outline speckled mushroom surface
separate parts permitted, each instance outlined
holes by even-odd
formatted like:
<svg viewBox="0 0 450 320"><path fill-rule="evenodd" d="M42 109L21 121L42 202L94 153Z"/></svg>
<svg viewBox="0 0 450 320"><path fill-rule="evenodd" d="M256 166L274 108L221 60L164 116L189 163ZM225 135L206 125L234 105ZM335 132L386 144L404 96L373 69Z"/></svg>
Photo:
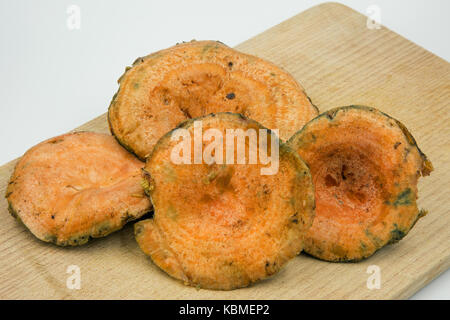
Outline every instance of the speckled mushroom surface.
<svg viewBox="0 0 450 320"><path fill-rule="evenodd" d="M111 132L125 148L133 152L143 160L149 155L158 139L182 121L216 112L227 112L240 113L259 122L267 128L278 129L282 140L287 139L307 122L318 114L318 110L311 102L302 88L290 74L271 63L260 58L242 53L215 41L192 41L159 51L142 58L138 58L119 80L119 90L113 98L108 113Z"/></svg>
<svg viewBox="0 0 450 320"><path fill-rule="evenodd" d="M141 170L144 164L120 146L111 135L88 132L75 132L52 138L37 145L26 152L16 165L8 186L6 196L11 214L19 219L39 239L59 245L80 245L86 243L90 237L101 237L121 228L127 222L143 215L151 209L151 205L141 186Z"/></svg>

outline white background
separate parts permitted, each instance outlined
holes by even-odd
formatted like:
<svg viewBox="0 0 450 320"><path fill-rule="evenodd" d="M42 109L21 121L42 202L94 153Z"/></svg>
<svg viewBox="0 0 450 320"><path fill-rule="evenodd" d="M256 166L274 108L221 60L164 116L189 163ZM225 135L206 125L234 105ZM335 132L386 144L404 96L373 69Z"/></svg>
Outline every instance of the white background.
<svg viewBox="0 0 450 320"><path fill-rule="evenodd" d="M0 147L0 165L22 155L28 148L45 139L64 133L105 112L113 95L117 89L117 79L136 57L191 39L207 39L220 40L228 45L233 46L323 1L294 1L272 0L246 1L242 0L202 1L170 1L166 0L148 1L109 1L45 0L15 1L0 0ZM391 0L347 1L341 2L364 14L370 5L377 5L381 10L381 23L396 32L448 61L450 57L449 33L450 29L450 0L413 0L395 1ZM418 299L450 299L450 272L448 271L412 297ZM78 5L81 10L81 28L77 30L68 30L66 9L73 4Z"/></svg>

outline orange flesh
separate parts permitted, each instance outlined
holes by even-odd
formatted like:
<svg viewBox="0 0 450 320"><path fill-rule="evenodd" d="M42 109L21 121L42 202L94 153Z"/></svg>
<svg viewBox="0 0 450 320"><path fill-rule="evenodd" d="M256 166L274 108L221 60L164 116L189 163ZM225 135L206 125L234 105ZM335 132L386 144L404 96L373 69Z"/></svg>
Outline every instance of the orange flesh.
<svg viewBox="0 0 450 320"><path fill-rule="evenodd" d="M151 185L150 195L155 209L154 218L136 223L136 238L142 250L149 255L156 264L172 276L190 285L197 285L204 288L227 290L244 286L273 274L290 259L301 251L303 235L312 222L314 201L312 184L307 167L283 145L280 150L280 166L277 174L262 176L259 170L265 165L259 164L224 165L218 164L174 165L169 161L173 143L163 137L145 166L146 177ZM219 114L215 116L203 118L203 128L245 128L254 125L253 121L243 119L235 115Z"/></svg>
<svg viewBox="0 0 450 320"><path fill-rule="evenodd" d="M313 172L316 197L322 200L316 204L316 211L320 215L326 218L339 220L346 224L351 223L360 223L375 219L380 211L382 203L382 177L380 177L380 169L379 165L357 149L345 146L339 147L332 145L331 152L327 152L323 158L315 159L311 162L310 170Z"/></svg>
<svg viewBox="0 0 450 320"><path fill-rule="evenodd" d="M109 109L109 118L111 130L118 140L142 159L148 156L157 140L182 121L216 112L229 112L240 113L261 123L269 128L280 130L280 137L285 140L308 121L317 115L317 109L313 106L301 87L289 74L270 63L261 59L241 53L217 42L211 41L198 41L175 46L150 55L137 62L120 80L120 88Z"/></svg>
<svg viewBox="0 0 450 320"><path fill-rule="evenodd" d="M321 259L332 261L355 261L369 256L387 243L398 241L409 231L420 216L416 203L418 176L429 174L426 157L420 152L415 143L397 122L376 110L365 107L344 107L332 110L311 121L298 133L289 140L288 144L296 150L309 166L315 186L316 210L316 217L312 226L308 233L305 245L305 251Z"/></svg>
<svg viewBox="0 0 450 320"><path fill-rule="evenodd" d="M142 189L140 171L144 164L127 152L109 135L84 132L63 135L47 140L30 149L18 162L8 187L7 197L12 213L18 216L36 237L42 240L53 242L59 245L77 245L85 243L91 237L99 237L121 228L128 221L138 218L150 210L151 206Z"/></svg>

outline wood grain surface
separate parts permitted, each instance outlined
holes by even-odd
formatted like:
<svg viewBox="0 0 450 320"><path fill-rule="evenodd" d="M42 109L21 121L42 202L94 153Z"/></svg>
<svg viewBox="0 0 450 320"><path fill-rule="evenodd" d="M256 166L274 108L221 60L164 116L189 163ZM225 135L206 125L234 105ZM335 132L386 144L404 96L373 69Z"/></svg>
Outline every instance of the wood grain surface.
<svg viewBox="0 0 450 320"><path fill-rule="evenodd" d="M327 3L312 8L239 45L237 49L271 60L291 73L304 87L314 103L323 111L333 107L354 104L361 104L376 107L400 120L411 130L423 152L429 156L436 170L430 176L419 182L419 207L429 209L429 214L418 222L414 229L399 243L385 247L370 258L360 263L327 263L302 254L288 263L282 271L273 277L247 288L227 292L204 290L187 287L160 271L138 248L130 225L108 237L95 240L82 247L62 248L39 241L9 215L5 198L0 199L0 299L42 299L105 299L109 298L160 299L348 299L374 299L407 298L450 266L450 221L449 208L450 148L449 134L450 68L449 63L385 28L371 30L366 27L366 17L342 5ZM69 290L65 282L69 276L66 272L68 265L79 265L81 273L81 290ZM371 265L378 265L381 271L381 289L368 290L366 283L369 276L366 269ZM106 118L103 114L78 129L108 132ZM0 193L4 194L6 185L14 165L14 161L0 167Z"/></svg>

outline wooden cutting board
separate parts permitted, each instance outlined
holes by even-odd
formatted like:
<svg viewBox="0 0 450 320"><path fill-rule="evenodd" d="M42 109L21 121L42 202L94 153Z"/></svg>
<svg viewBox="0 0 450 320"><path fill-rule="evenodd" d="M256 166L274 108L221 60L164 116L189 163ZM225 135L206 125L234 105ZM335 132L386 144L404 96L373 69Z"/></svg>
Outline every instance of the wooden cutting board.
<svg viewBox="0 0 450 320"><path fill-rule="evenodd" d="M247 288L227 292L202 290L184 286L161 271L140 251L134 239L131 225L107 238L95 240L85 246L77 248L60 248L37 240L10 216L4 198L0 203L0 298L47 298L82 299L93 298L178 299L332 299L337 298L350 299L407 298L450 266L450 217L449 213L450 143L449 139L450 65L445 61L385 28L371 30L366 27L366 17L342 5L329 3L314 7L239 45L238 49L270 60L289 71L303 85L315 104L323 111L336 106L359 104L374 106L402 121L411 130L423 151L429 156L435 167L431 176L420 181L420 207L428 209L430 213L418 222L410 234L402 241L378 251L374 256L360 263L328 263L303 255L293 259L278 275ZM66 281L70 274L66 273L69 264L79 266L81 274L81 290L67 289ZM381 289L368 290L366 283L369 276L366 269L373 264L380 268ZM85 130L108 132L106 118L104 114L81 127ZM0 193L4 193L6 184L14 165L14 160L0 168Z"/></svg>

